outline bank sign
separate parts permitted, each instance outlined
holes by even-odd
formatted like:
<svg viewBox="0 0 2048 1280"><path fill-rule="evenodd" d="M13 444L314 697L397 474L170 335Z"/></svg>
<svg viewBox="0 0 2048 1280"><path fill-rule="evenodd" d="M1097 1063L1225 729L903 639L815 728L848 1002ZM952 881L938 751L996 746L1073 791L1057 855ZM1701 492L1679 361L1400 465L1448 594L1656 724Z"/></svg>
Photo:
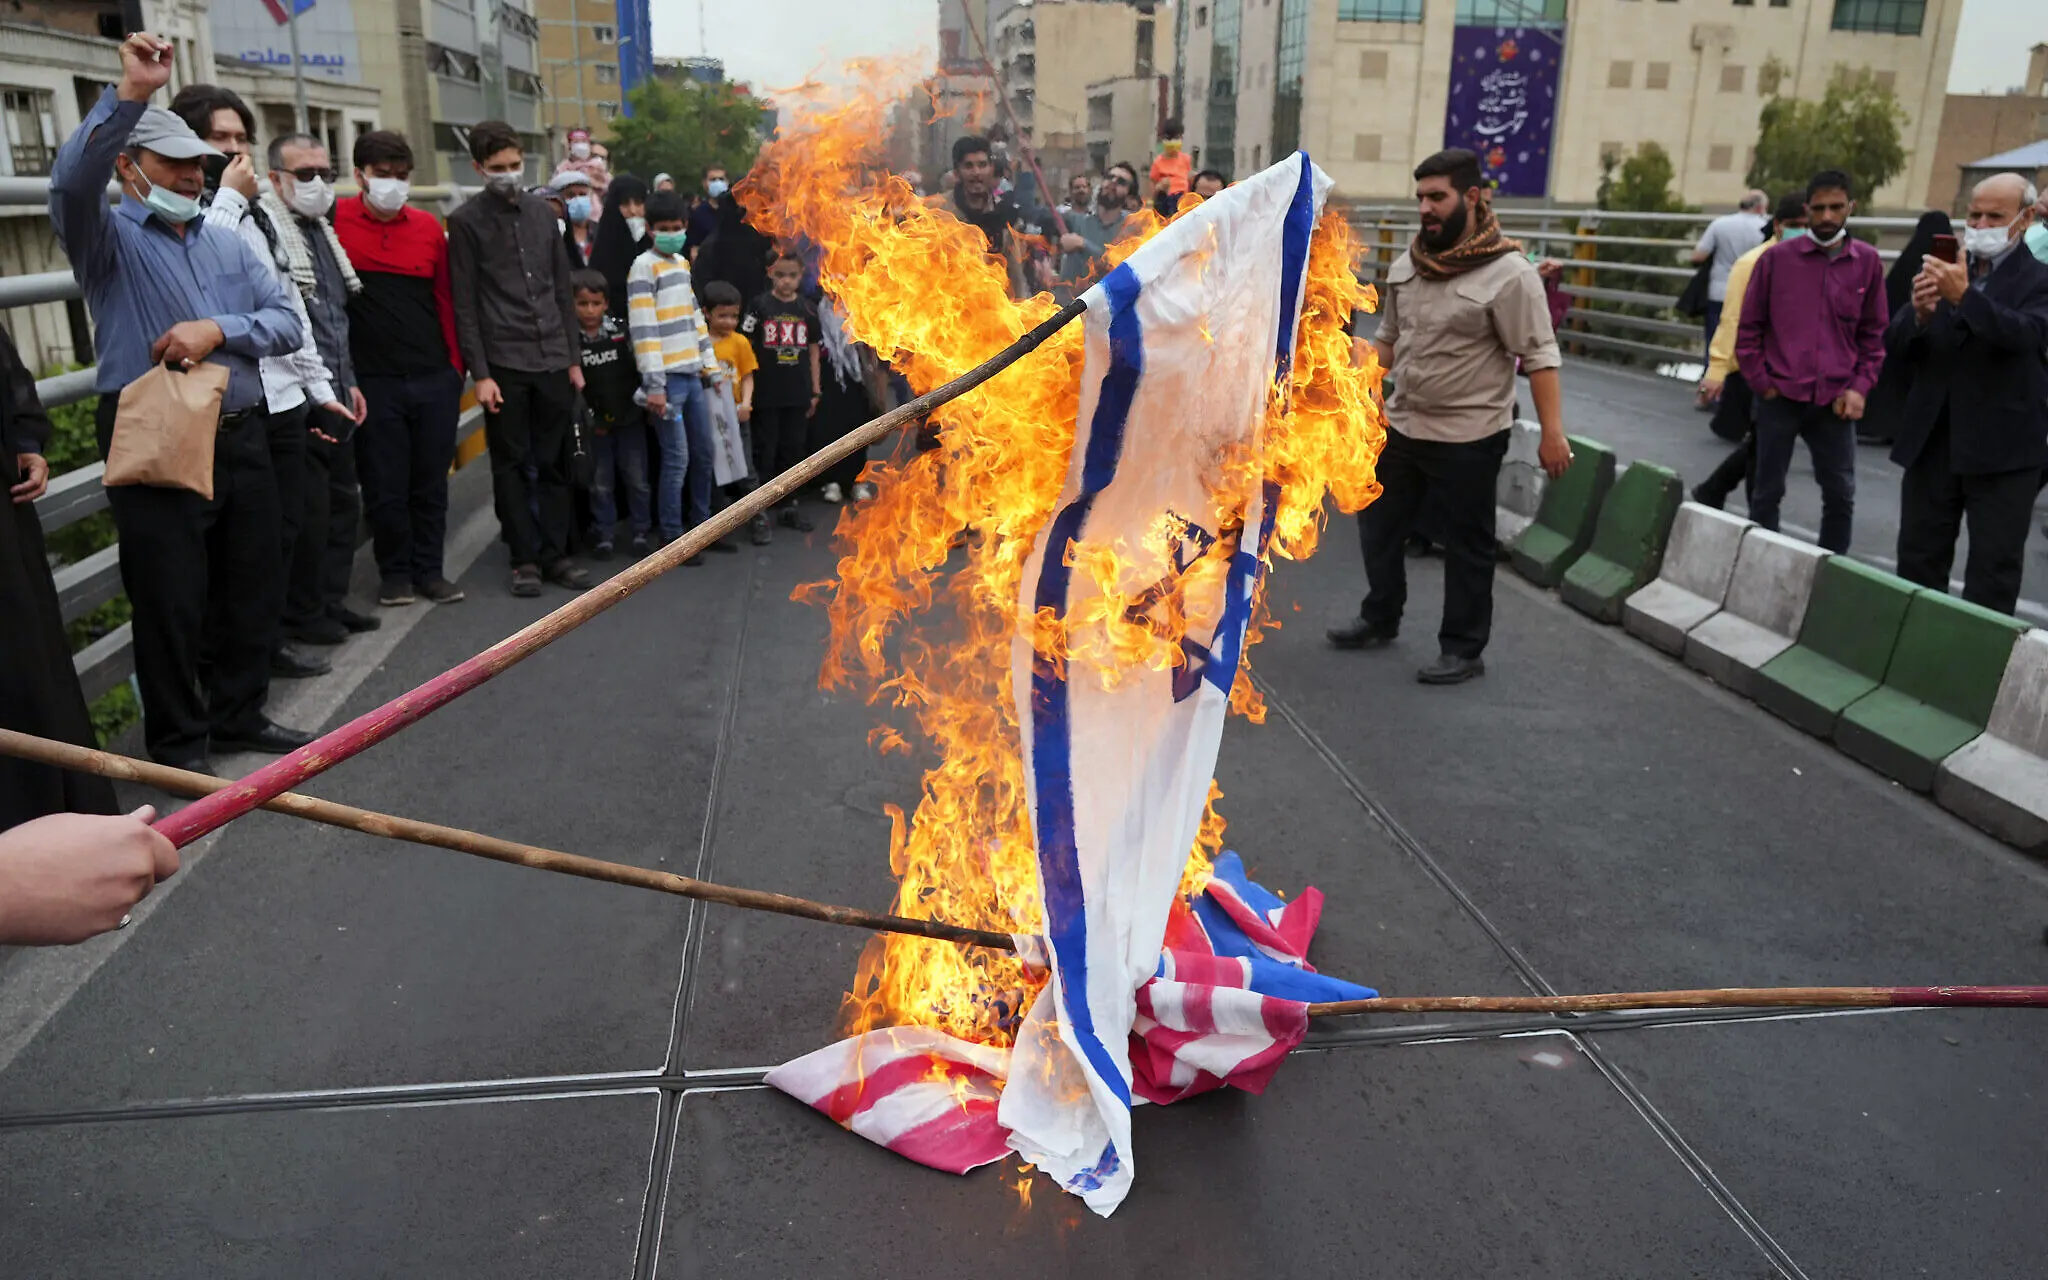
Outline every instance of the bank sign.
<svg viewBox="0 0 2048 1280"><path fill-rule="evenodd" d="M288 24L292 15L287 6L296 7L300 59L306 74L348 83L362 83L356 25L350 0L212 0L211 21L217 57L270 66L288 75L292 69L292 39Z"/></svg>
<svg viewBox="0 0 2048 1280"><path fill-rule="evenodd" d="M1561 25L1541 28L1466 26L1455 27L1444 146L1469 148L1479 156L1482 171L1502 195L1540 197L1546 194L1561 74L1564 29Z"/></svg>

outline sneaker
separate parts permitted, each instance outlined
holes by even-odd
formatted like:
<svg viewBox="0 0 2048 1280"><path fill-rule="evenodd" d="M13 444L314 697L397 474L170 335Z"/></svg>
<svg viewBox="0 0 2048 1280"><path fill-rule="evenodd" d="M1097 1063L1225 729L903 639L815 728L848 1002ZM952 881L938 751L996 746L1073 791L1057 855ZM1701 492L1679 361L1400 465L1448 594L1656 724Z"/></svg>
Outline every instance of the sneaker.
<svg viewBox="0 0 2048 1280"><path fill-rule="evenodd" d="M540 596L542 588L541 578L538 568L532 565L522 565L514 568L511 577L511 594L516 597L527 598Z"/></svg>
<svg viewBox="0 0 2048 1280"><path fill-rule="evenodd" d="M601 562L610 560L614 553L614 544L609 541L601 541L594 544L591 554L593 559Z"/></svg>
<svg viewBox="0 0 2048 1280"><path fill-rule="evenodd" d="M416 597L410 580L395 577L382 579L378 594L379 606L390 607L406 606L415 603Z"/></svg>
<svg viewBox="0 0 2048 1280"><path fill-rule="evenodd" d="M631 553L637 557L644 557L652 551L648 535L643 533L633 535L629 545Z"/></svg>
<svg viewBox="0 0 2048 1280"><path fill-rule="evenodd" d="M872 500L877 494L877 488L873 483L863 481L855 483L852 489L852 499L856 502Z"/></svg>
<svg viewBox="0 0 2048 1280"><path fill-rule="evenodd" d="M815 525L804 516L798 507L792 504L783 508L778 512L777 521L784 526L801 533L814 531Z"/></svg>
<svg viewBox="0 0 2048 1280"><path fill-rule="evenodd" d="M437 605L451 604L465 600L465 593L461 588L444 578L438 577L430 580L416 583L416 588L420 596Z"/></svg>
<svg viewBox="0 0 2048 1280"><path fill-rule="evenodd" d="M579 591L587 589L591 583L588 571L577 566L567 556L556 560L549 565L544 575L547 582L572 590Z"/></svg>
<svg viewBox="0 0 2048 1280"><path fill-rule="evenodd" d="M763 546L771 544L773 539L772 527L766 515L758 513L750 520L750 539L754 546Z"/></svg>
<svg viewBox="0 0 2048 1280"><path fill-rule="evenodd" d="M836 483L827 483L823 487L821 496L826 503L836 505L845 501L841 486Z"/></svg>
<svg viewBox="0 0 2048 1280"><path fill-rule="evenodd" d="M381 626L381 620L376 617L356 612L342 605L329 606L328 616L339 623L350 633L364 633L378 630Z"/></svg>

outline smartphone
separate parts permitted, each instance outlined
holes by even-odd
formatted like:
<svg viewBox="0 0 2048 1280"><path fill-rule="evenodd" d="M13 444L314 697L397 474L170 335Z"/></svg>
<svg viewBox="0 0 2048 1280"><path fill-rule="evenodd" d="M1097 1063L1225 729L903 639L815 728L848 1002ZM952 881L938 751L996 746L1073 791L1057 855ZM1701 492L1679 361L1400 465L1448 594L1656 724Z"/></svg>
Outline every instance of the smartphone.
<svg viewBox="0 0 2048 1280"><path fill-rule="evenodd" d="M1930 255L1946 263L1955 264L1958 260L1959 249L1957 237L1952 234L1938 234L1933 237Z"/></svg>

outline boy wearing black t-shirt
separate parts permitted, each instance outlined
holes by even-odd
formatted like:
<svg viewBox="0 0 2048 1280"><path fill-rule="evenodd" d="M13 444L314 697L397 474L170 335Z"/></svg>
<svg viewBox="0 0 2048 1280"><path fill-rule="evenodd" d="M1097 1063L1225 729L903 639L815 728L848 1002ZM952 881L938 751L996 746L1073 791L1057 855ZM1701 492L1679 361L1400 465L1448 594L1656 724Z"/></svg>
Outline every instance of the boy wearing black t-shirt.
<svg viewBox="0 0 2048 1280"><path fill-rule="evenodd" d="M796 254L781 253L769 268L770 290L754 298L740 326L753 345L757 359L751 422L755 469L764 485L805 457L809 418L816 412L821 394L818 312L815 304L798 294L804 264ZM815 526L800 513L794 495L777 514L782 525L807 533Z"/></svg>
<svg viewBox="0 0 2048 1280"><path fill-rule="evenodd" d="M593 557L600 560L610 559L617 520L616 487L622 480L626 495L635 554L647 554L650 523L650 489L644 412L634 399L640 383L627 327L607 313L607 283L601 273L585 268L571 274L576 310L582 328L581 361L586 381L582 395L593 419L594 437L591 443L595 472L590 501L593 526Z"/></svg>

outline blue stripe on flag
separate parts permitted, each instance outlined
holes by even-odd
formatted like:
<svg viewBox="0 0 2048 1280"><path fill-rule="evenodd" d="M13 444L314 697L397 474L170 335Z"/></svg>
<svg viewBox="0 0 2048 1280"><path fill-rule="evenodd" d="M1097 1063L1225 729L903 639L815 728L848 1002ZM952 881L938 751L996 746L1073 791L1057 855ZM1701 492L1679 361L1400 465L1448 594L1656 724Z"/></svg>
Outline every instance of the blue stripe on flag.
<svg viewBox="0 0 2048 1280"><path fill-rule="evenodd" d="M1042 654L1034 654L1032 673L1033 764L1038 803L1037 826L1047 931L1060 967L1068 1022L1090 1066L1127 1108L1131 1104L1128 1086L1095 1027L1088 998L1086 904L1076 848L1068 690L1061 672ZM1044 539L1040 574L1034 594L1034 611L1050 608L1065 617L1071 571L1064 561L1069 544L1080 535L1094 497L1114 480L1134 394L1144 371L1142 331L1135 309L1142 286L1127 264L1118 266L1101 282L1109 303L1109 367L1102 380L1084 457L1080 492L1054 519Z"/></svg>
<svg viewBox="0 0 2048 1280"><path fill-rule="evenodd" d="M1300 173L1296 190L1290 202L1284 222L1280 314L1276 348L1279 378L1284 381L1290 372L1302 284L1313 226L1313 166L1307 153L1299 151Z"/></svg>

